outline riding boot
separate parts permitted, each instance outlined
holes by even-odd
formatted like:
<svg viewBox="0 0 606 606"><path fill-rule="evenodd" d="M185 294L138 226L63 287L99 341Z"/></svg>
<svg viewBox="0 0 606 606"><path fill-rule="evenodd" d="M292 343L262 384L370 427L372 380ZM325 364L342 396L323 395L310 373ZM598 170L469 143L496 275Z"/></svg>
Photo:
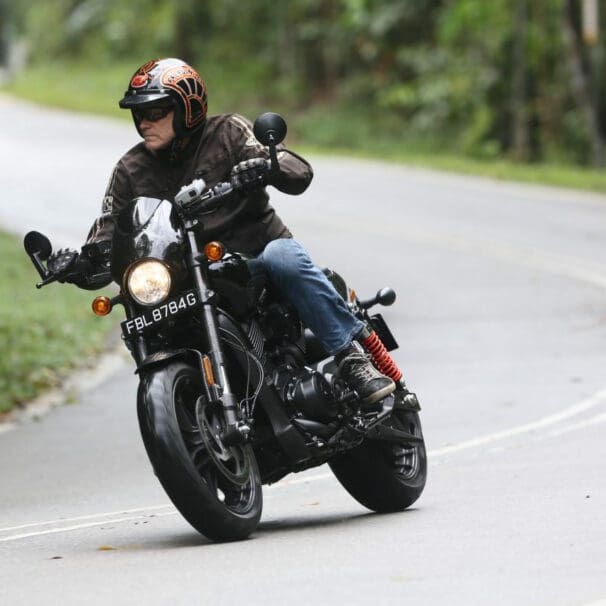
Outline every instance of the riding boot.
<svg viewBox="0 0 606 606"><path fill-rule="evenodd" d="M338 369L338 374L350 387L356 391L360 399L361 409L366 410L374 410L380 407L377 403L395 390L396 386L392 379L382 374L375 368L359 343L353 341L350 345L336 354L335 359Z"/></svg>

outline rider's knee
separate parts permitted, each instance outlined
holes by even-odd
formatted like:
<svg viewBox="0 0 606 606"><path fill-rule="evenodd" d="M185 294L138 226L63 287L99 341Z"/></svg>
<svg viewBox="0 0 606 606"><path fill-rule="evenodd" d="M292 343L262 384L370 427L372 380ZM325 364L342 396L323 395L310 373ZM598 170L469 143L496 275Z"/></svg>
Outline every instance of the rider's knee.
<svg viewBox="0 0 606 606"><path fill-rule="evenodd" d="M307 253L297 241L290 238L281 238L268 243L262 254L262 259L264 264L268 269L282 273L297 273L301 267L310 262Z"/></svg>

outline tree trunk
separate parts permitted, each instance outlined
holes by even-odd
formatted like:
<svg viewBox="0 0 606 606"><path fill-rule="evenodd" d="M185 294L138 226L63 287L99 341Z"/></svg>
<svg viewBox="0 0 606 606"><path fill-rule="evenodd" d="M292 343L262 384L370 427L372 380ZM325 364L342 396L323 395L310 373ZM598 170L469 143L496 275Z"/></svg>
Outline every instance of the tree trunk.
<svg viewBox="0 0 606 606"><path fill-rule="evenodd" d="M530 156L529 133L526 81L527 76L526 43L528 24L528 0L516 0L516 9L514 31L512 83L511 108L512 114L512 147L511 154L513 159L520 162L528 161Z"/></svg>
<svg viewBox="0 0 606 606"><path fill-rule="evenodd" d="M565 0L563 12L563 34L567 61L571 76L572 91L577 105L585 121L591 148L591 164L595 167L603 166L604 146L604 140L601 132L597 109L593 100L591 79L583 67L581 40L574 24L574 0Z"/></svg>

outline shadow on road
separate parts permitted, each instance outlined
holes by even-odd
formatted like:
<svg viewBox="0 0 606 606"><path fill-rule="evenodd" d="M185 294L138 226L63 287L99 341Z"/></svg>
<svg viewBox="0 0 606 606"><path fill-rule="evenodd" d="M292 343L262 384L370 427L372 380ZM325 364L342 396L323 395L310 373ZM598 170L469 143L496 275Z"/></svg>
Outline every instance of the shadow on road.
<svg viewBox="0 0 606 606"><path fill-rule="evenodd" d="M410 509L403 512L388 514L379 514L371 512L358 512L350 514L340 514L300 515L275 519L260 523L257 529L250 538L240 542L252 541L265 538L275 537L280 533L304 532L315 529L325 529L337 527L344 530L350 530L363 524L376 523L380 521L391 523L390 519L394 516L410 516L415 513L416 509ZM216 543L195 532L192 528L191 531L165 535L161 538L151 537L147 540L142 541L140 535L137 541L124 545L124 540L120 541L121 545L111 549L119 551L164 550L190 548L196 547L219 548L232 543Z"/></svg>
<svg viewBox="0 0 606 606"><path fill-rule="evenodd" d="M315 516L301 516L277 519L265 522L261 522L257 530L256 534L279 532L303 531L311 529L340 525L342 528L356 526L371 520L384 519L394 516L410 515L414 513L415 509L409 509L404 512L400 512L391 514L379 514L372 512L357 513L349 515L338 514Z"/></svg>

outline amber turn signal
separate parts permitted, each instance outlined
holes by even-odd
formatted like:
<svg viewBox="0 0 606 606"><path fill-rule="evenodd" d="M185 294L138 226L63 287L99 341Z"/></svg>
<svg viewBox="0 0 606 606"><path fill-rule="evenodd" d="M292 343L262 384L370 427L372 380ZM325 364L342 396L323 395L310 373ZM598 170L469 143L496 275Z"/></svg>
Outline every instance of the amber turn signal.
<svg viewBox="0 0 606 606"><path fill-rule="evenodd" d="M92 308L95 315L100 316L104 316L109 314L112 309L112 305L111 301L108 297L104 296L99 296L94 299L92 303Z"/></svg>
<svg viewBox="0 0 606 606"><path fill-rule="evenodd" d="M208 260L213 261L218 261L224 257L225 253L225 249L222 243L215 241L213 241L206 244L204 248L204 253Z"/></svg>

